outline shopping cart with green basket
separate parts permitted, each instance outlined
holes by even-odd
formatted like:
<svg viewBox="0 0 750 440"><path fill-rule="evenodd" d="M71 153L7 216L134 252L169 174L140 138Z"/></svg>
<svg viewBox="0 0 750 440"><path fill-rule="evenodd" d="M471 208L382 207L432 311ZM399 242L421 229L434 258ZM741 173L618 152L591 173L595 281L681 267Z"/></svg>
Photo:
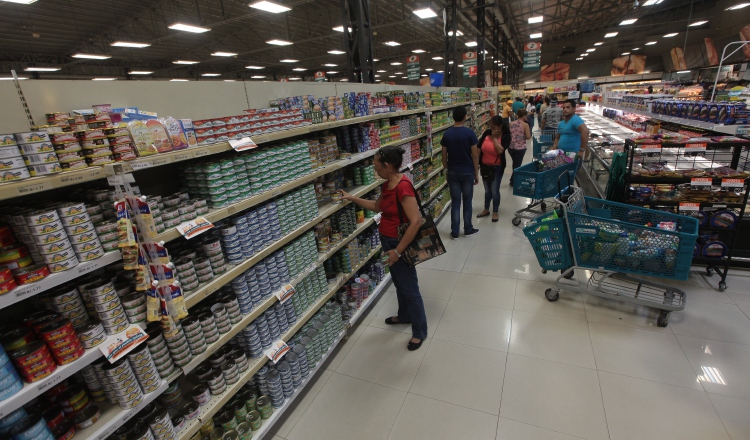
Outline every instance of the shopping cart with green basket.
<svg viewBox="0 0 750 440"><path fill-rule="evenodd" d="M569 186L555 198L561 207L560 216L564 226L549 228L546 232L555 236L548 241L559 249L559 259L550 263L549 250L545 254L535 238L549 222L538 219L523 230L529 239L543 269L559 269L562 273L557 277L555 286L546 290L545 295L549 301L557 301L561 290L570 290L655 308L661 310L656 322L659 327L667 326L670 312L685 309L686 292L667 285L633 276L637 275L677 280L688 279L693 250L698 234L698 222L695 218L627 205L584 196L581 188ZM564 278L573 278L576 270L580 273L590 272L589 276L576 279L574 284L560 282ZM559 243L559 237L567 233L568 244Z"/></svg>
<svg viewBox="0 0 750 440"><path fill-rule="evenodd" d="M513 226L520 226L522 219L533 219L546 213L547 205L544 199L553 197L557 195L559 191L558 186L558 178L566 173L573 182L578 168L578 162L576 159L571 163L563 165L547 170L539 171L537 162L532 162L515 169L513 173L513 195L530 199L530 202L527 207L517 211L512 221Z"/></svg>
<svg viewBox="0 0 750 440"><path fill-rule="evenodd" d="M557 130L541 130L534 133L533 136L533 158L537 159L543 155L546 152L552 148L556 134L557 134Z"/></svg>

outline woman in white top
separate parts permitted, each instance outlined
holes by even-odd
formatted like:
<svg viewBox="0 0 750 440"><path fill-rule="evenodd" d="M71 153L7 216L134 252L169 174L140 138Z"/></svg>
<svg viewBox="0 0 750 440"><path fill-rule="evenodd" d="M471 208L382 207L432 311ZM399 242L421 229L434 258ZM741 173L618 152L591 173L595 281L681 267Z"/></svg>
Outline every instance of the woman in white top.
<svg viewBox="0 0 750 440"><path fill-rule="evenodd" d="M527 102L526 108L527 114L527 119L529 126L530 130L533 131L534 125L535 115L535 111L536 109L532 98L529 98Z"/></svg>

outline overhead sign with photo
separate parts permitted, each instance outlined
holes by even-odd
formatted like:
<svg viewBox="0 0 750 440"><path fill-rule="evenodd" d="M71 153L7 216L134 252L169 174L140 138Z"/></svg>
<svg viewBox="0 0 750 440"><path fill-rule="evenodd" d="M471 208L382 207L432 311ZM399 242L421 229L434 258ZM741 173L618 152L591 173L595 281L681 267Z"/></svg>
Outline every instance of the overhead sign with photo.
<svg viewBox="0 0 750 440"><path fill-rule="evenodd" d="M477 52L465 52L463 55L464 77L473 77L477 76Z"/></svg>
<svg viewBox="0 0 750 440"><path fill-rule="evenodd" d="M524 60L523 71L535 71L539 70L540 66L541 58L541 43L537 42L530 42L524 44Z"/></svg>
<svg viewBox="0 0 750 440"><path fill-rule="evenodd" d="M418 55L412 55L407 57L407 74L408 80L415 80L419 79L420 71L420 59Z"/></svg>
<svg viewBox="0 0 750 440"><path fill-rule="evenodd" d="M315 82L325 82L326 80L326 76L325 72L321 71L317 71L319 72L315 72L314 77Z"/></svg>
<svg viewBox="0 0 750 440"><path fill-rule="evenodd" d="M644 70L646 62L646 55L628 55L615 58L613 61L611 72L611 76L616 76L636 74L642 74Z"/></svg>
<svg viewBox="0 0 750 440"><path fill-rule="evenodd" d="M566 63L554 63L547 65L541 66L541 72L540 81L544 82L547 81L551 81L568 80L569 78L570 65Z"/></svg>

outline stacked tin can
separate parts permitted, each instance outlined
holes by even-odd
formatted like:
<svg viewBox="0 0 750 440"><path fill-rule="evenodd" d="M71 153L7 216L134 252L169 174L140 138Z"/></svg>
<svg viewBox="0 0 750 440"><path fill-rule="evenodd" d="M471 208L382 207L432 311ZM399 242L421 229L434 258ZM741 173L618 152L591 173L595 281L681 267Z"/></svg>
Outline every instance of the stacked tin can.
<svg viewBox="0 0 750 440"><path fill-rule="evenodd" d="M79 328L88 322L90 318L85 307L82 299L76 287L72 285L65 285L39 298L42 304L46 304L53 310L70 320L72 324L75 328ZM97 338L93 339L81 337L81 341L86 349L96 345L104 340Z"/></svg>
<svg viewBox="0 0 750 440"><path fill-rule="evenodd" d="M147 332L149 337L146 343L147 346L160 377L167 378L177 369L172 359L169 348L166 343L166 339L163 334L159 325L155 323L149 325L147 328Z"/></svg>
<svg viewBox="0 0 750 440"><path fill-rule="evenodd" d="M23 160L28 169L29 175L32 177L48 175L63 171L57 155L50 141L48 134L45 130L37 130L37 131L22 133L16 133L15 138L20 148L23 155Z"/></svg>
<svg viewBox="0 0 750 440"><path fill-rule="evenodd" d="M169 337L165 336L164 337L170 355L175 365L181 368L188 364L192 360L193 355L182 327L180 323L174 323L176 330L175 334Z"/></svg>
<svg viewBox="0 0 750 440"><path fill-rule="evenodd" d="M3 347L0 344L0 401L4 400L15 394L23 388L23 384L18 373L11 363L9 358ZM4 418L0 423L0 434L7 423Z"/></svg>
<svg viewBox="0 0 750 440"><path fill-rule="evenodd" d="M29 178L30 174L22 156L14 135L10 134L4 134L0 136L0 182L5 182L19 180Z"/></svg>
<svg viewBox="0 0 750 440"><path fill-rule="evenodd" d="M315 301L326 293L328 288L324 268L318 267L313 271L299 283L295 286L296 292L292 297L291 302L297 316L302 316L305 312Z"/></svg>
<svg viewBox="0 0 750 440"><path fill-rule="evenodd" d="M127 359L120 359L120 360L102 367L104 374L122 409L129 409L138 405L143 399L144 395L131 366Z"/></svg>
<svg viewBox="0 0 750 440"><path fill-rule="evenodd" d="M148 425L153 435L154 439L159 440L174 440L176 437L176 433L171 419L166 409L157 410L157 411L148 418Z"/></svg>
<svg viewBox="0 0 750 440"><path fill-rule="evenodd" d="M147 344L142 344L126 355L127 358L144 393L150 393L158 389L161 379L152 358L149 350Z"/></svg>
<svg viewBox="0 0 750 440"><path fill-rule="evenodd" d="M32 255L37 259L41 257L51 273L62 272L78 265L79 261L74 251L71 239L66 231L65 225L71 224L70 218L63 222L55 208L43 208L42 210L30 212L24 216L27 224L29 234L33 241L31 249Z"/></svg>
<svg viewBox="0 0 750 440"><path fill-rule="evenodd" d="M107 334L110 335L118 333L126 329L129 324L128 318L113 283L111 279L100 279L92 283L85 285L84 288L93 307Z"/></svg>
<svg viewBox="0 0 750 440"><path fill-rule="evenodd" d="M181 324L190 348L192 355L198 355L206 350L207 346L200 320L197 316L190 316L181 321Z"/></svg>
<svg viewBox="0 0 750 440"><path fill-rule="evenodd" d="M101 257L105 252L99 239L97 231L84 203L70 203L61 205L57 210L61 221L66 231L77 257L80 262L90 261Z"/></svg>
<svg viewBox="0 0 750 440"><path fill-rule="evenodd" d="M291 279L295 278L317 261L319 250L316 245L316 234L312 231L308 231L304 234L295 240L284 248L284 256L288 274Z"/></svg>

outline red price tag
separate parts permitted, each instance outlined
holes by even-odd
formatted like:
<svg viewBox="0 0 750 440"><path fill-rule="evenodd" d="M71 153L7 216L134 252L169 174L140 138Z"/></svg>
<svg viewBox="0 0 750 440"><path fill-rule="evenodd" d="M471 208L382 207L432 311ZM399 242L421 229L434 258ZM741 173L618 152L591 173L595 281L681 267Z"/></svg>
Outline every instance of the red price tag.
<svg viewBox="0 0 750 440"><path fill-rule="evenodd" d="M685 202L681 202L679 205L679 211L699 211L700 209L700 203Z"/></svg>
<svg viewBox="0 0 750 440"><path fill-rule="evenodd" d="M725 187L740 188L744 187L744 179L730 179L724 178L726 179L722 179L721 187Z"/></svg>
<svg viewBox="0 0 750 440"><path fill-rule="evenodd" d="M640 146L641 150L648 150L651 152L653 152L655 150L661 150L661 144L645 144Z"/></svg>
<svg viewBox="0 0 750 440"><path fill-rule="evenodd" d="M691 178L691 185L694 186L711 186L712 184L712 179L710 178Z"/></svg>
<svg viewBox="0 0 750 440"><path fill-rule="evenodd" d="M706 151L707 147L707 143L696 143L692 144L685 144L684 150L687 152L699 152Z"/></svg>

